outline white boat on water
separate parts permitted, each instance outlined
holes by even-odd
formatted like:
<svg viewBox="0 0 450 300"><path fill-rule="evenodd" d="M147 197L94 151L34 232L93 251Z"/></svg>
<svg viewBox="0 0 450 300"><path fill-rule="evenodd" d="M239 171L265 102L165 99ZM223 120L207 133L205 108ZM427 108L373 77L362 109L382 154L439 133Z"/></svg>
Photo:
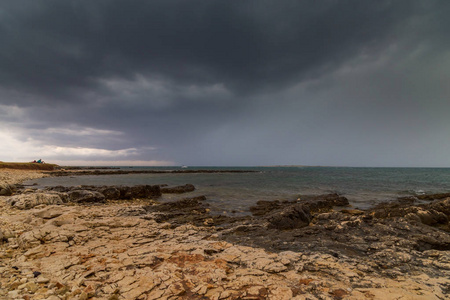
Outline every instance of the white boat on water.
<svg viewBox="0 0 450 300"><path fill-rule="evenodd" d="M185 165L181 166L182 170L183 169L189 168Z"/></svg>

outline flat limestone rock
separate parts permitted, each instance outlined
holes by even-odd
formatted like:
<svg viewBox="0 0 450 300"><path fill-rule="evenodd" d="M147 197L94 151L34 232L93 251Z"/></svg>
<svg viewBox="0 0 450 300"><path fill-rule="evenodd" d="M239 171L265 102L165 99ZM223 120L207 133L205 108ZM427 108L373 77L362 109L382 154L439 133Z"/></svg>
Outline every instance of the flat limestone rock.
<svg viewBox="0 0 450 300"><path fill-rule="evenodd" d="M21 298L47 299L51 297L65 299L326 299L395 299L403 295L413 299L445 299L449 297L450 277L450 239L441 214L448 216L446 199L420 206L409 205L409 210L398 209L399 215L381 214L381 211L397 212L379 208L381 217L377 217L377 210L349 213L331 210L330 205L346 203L337 195L329 196L326 201L322 198L266 205L271 210L252 217L230 219L229 223L215 225L217 218L209 213L201 199L185 199L175 203L145 206L139 201L114 201L88 206L74 202L66 203L68 191L62 191L11 196L0 199L4 209L0 210L0 232L4 235L0 242L0 299ZM167 218L164 223L145 217L156 212L163 214L184 213L184 219ZM59 196L60 204L41 201L43 197L50 197ZM425 224L420 217L422 213L439 223ZM18 196L26 196L34 200L26 206ZM280 226L268 228L269 221L276 225L276 216L280 217ZM213 225L199 226L208 218L214 219ZM417 217L414 221L405 217L409 213ZM203 222L194 223L193 214ZM112 189L110 195L118 195Z"/></svg>
<svg viewBox="0 0 450 300"><path fill-rule="evenodd" d="M7 201L10 205L21 210L30 209L34 207L42 204L47 205L59 205L64 203L63 198L59 194L55 193L48 193L36 192L38 193L16 195L9 198Z"/></svg>
<svg viewBox="0 0 450 300"><path fill-rule="evenodd" d="M33 215L40 218L45 219L52 219L61 216L64 212L65 211L61 208L57 206L52 206L44 208L44 209L33 212Z"/></svg>

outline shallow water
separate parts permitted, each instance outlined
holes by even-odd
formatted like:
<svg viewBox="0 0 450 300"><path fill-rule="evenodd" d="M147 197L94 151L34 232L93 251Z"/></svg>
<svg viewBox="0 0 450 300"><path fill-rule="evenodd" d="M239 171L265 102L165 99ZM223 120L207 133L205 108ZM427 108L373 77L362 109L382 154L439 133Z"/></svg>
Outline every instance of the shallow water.
<svg viewBox="0 0 450 300"><path fill-rule="evenodd" d="M293 200L303 195L336 192L347 197L354 207L365 209L379 202L389 201L401 196L446 192L450 192L450 169L446 168L356 168L334 167L258 167L250 168L209 167L195 168L191 167L188 169L211 169L226 170L233 169L258 171L254 173L203 173L181 174L140 174L83 176L44 178L29 181L24 184L38 183L38 187L61 185L65 186L84 185L112 185L167 184L171 186L182 185L189 183L196 185L196 191L182 195L164 195L162 201L170 201L180 198L201 195L205 195L213 211L221 213L235 211L242 213L248 211L248 208L259 200ZM165 169L170 170L179 168L134 168L122 168L128 170L134 170Z"/></svg>

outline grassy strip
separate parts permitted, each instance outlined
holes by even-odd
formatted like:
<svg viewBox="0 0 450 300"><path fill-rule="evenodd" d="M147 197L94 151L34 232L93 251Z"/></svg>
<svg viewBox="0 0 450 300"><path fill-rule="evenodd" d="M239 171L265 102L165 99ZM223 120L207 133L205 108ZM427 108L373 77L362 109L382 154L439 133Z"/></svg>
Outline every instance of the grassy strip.
<svg viewBox="0 0 450 300"><path fill-rule="evenodd" d="M30 170L47 170L47 171L51 170L55 170L55 169L58 165L54 164L40 163L28 163L8 162L0 162L0 169L3 168L13 169Z"/></svg>

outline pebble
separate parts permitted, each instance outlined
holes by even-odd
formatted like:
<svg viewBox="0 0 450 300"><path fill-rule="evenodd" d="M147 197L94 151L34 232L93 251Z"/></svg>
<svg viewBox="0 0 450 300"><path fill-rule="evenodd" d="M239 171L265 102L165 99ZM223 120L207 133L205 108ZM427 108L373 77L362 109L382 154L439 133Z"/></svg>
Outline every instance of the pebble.
<svg viewBox="0 0 450 300"><path fill-rule="evenodd" d="M41 276L35 281L38 283L44 284L49 282L50 280L48 278Z"/></svg>
<svg viewBox="0 0 450 300"><path fill-rule="evenodd" d="M34 277L39 277L37 276L41 275L41 272L37 271L34 271L33 274Z"/></svg>
<svg viewBox="0 0 450 300"><path fill-rule="evenodd" d="M9 297L14 299L19 297L20 293L20 291L18 290L11 290L13 291L9 291L8 294Z"/></svg>

